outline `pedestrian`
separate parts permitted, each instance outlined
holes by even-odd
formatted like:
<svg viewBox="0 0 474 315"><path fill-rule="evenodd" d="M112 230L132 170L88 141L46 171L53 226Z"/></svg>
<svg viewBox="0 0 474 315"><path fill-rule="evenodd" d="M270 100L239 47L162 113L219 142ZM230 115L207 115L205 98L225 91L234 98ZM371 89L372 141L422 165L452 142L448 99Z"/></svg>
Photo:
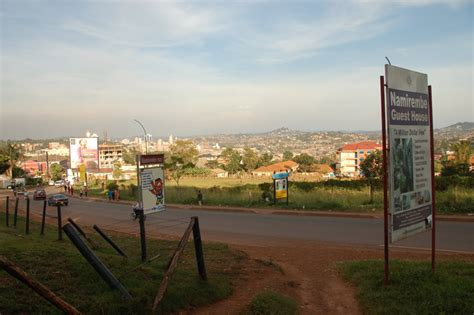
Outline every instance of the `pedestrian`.
<svg viewBox="0 0 474 315"><path fill-rule="evenodd" d="M203 196L202 192L200 191L202 190L198 190L198 192L197 197L199 206L202 206Z"/></svg>
<svg viewBox="0 0 474 315"><path fill-rule="evenodd" d="M119 200L120 198L120 193L118 189L115 189L114 192L114 200Z"/></svg>
<svg viewBox="0 0 474 315"><path fill-rule="evenodd" d="M108 195L108 199L110 202L113 198L113 191L110 189L109 188Z"/></svg>
<svg viewBox="0 0 474 315"><path fill-rule="evenodd" d="M88 189L87 185L84 189L85 196L87 199L88 195Z"/></svg>
<svg viewBox="0 0 474 315"><path fill-rule="evenodd" d="M80 190L80 198L82 198L84 193L84 191L82 187Z"/></svg>
<svg viewBox="0 0 474 315"><path fill-rule="evenodd" d="M72 185L71 187L71 196L75 195L74 194L74 189Z"/></svg>
<svg viewBox="0 0 474 315"><path fill-rule="evenodd" d="M68 187L66 183L64 185L64 192L66 193L68 191Z"/></svg>

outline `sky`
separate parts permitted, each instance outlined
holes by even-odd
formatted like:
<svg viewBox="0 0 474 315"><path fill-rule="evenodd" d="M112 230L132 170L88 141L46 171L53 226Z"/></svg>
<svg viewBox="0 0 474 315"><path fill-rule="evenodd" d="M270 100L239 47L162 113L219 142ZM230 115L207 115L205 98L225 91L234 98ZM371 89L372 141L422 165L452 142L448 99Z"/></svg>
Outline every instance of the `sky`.
<svg viewBox="0 0 474 315"><path fill-rule="evenodd" d="M335 130L381 130L379 76L384 74L385 55L394 65L428 74L428 80L433 89L434 127L440 128L462 121L474 121L473 78L473 19L474 1L419 0L269 1L197 1L183 2L161 1L54 1L0 0L0 85L0 139L47 138L85 135L87 130L114 138L129 137L143 134L142 128L133 120L137 118L154 137L174 135L179 137L220 133L245 133L262 132L284 127L306 131Z"/></svg>

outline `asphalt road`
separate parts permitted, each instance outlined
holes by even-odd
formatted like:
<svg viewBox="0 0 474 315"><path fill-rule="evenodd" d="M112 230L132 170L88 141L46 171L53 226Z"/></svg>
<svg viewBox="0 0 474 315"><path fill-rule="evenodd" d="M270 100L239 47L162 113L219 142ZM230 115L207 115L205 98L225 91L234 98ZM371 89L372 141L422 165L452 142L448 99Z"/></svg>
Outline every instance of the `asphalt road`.
<svg viewBox="0 0 474 315"><path fill-rule="evenodd" d="M148 215L146 221L146 230L148 235L155 235L164 234L177 236L182 234L189 222L189 218L198 215L203 238L207 241L220 241L237 244L252 245L277 245L281 243L299 241L312 241L345 244L351 244L377 246L383 246L383 219L334 217L255 214L250 213L206 211L169 208L166 211ZM106 229L111 229L125 232L138 233L138 222L131 219L131 206L127 205L74 198L70 198L70 205L63 208L63 221L69 216L79 218L80 223L86 225L96 224ZM438 221L437 226L437 249L457 251L474 252L474 222L465 222ZM426 232L398 242L391 246L400 247L431 248L431 232ZM32 213L41 214L42 201L32 201ZM55 207L48 207L48 217L56 217Z"/></svg>

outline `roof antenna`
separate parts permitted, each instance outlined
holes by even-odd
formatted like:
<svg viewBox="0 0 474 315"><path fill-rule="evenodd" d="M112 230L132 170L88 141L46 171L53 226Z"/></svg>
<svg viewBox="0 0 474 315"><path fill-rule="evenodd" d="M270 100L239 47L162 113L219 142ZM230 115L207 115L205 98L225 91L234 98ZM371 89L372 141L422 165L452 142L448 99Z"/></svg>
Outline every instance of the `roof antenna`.
<svg viewBox="0 0 474 315"><path fill-rule="evenodd" d="M387 56L385 56L385 58L388 62L390 66L391 64L391 63Z"/></svg>

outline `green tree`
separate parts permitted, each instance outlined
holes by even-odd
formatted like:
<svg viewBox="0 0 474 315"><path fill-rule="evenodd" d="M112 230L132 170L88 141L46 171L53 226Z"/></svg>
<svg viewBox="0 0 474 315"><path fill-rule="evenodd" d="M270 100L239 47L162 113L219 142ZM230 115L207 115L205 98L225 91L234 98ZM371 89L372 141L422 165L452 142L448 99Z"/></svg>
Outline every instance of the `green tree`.
<svg viewBox="0 0 474 315"><path fill-rule="evenodd" d="M134 149L127 149L129 150L124 150L122 154L122 158L125 164L134 165L136 165L136 156L138 153L139 152Z"/></svg>
<svg viewBox="0 0 474 315"><path fill-rule="evenodd" d="M269 153L270 152L266 152L261 155L260 154L258 165L257 165L258 167L265 166L272 164L273 158L273 154Z"/></svg>
<svg viewBox="0 0 474 315"><path fill-rule="evenodd" d="M369 186L369 192L370 198L369 202L372 203L373 201L373 193L374 187L379 180L383 177L383 157L381 151L377 150L366 157L360 164L360 171L362 176L366 178Z"/></svg>
<svg viewBox="0 0 474 315"><path fill-rule="evenodd" d="M115 161L113 165L113 168L112 175L115 180L121 179L119 178L122 176L122 172L123 173L121 168L122 166L120 161Z"/></svg>
<svg viewBox="0 0 474 315"><path fill-rule="evenodd" d="M210 160L205 163L207 164L205 164L207 168L211 169L215 169L219 167L219 164L217 160Z"/></svg>
<svg viewBox="0 0 474 315"><path fill-rule="evenodd" d="M178 140L175 144L170 147L170 153L167 159L166 166L169 176L175 181L177 186L179 187L179 182L182 176L186 174L187 170L194 167L198 159L199 152L192 141L184 140Z"/></svg>
<svg viewBox="0 0 474 315"><path fill-rule="evenodd" d="M3 172L9 177L13 177L13 171L14 165L15 167L17 163L23 156L20 150L19 144L15 144L10 141L6 141L8 142L3 142L0 147L0 154L1 158L0 159L4 163L0 166L7 169Z"/></svg>
<svg viewBox="0 0 474 315"><path fill-rule="evenodd" d="M227 148L221 153L221 157L225 160L224 167L224 169L230 173L231 174L235 174L239 171L241 170L241 161L242 159L239 153L235 150L231 148Z"/></svg>
<svg viewBox="0 0 474 315"><path fill-rule="evenodd" d="M291 151L287 150L283 152L283 161L285 161L292 160L294 156L294 155Z"/></svg>
<svg viewBox="0 0 474 315"><path fill-rule="evenodd" d="M55 163L50 165L50 171L52 178L52 180L56 181L57 180L61 180L63 177L64 171L65 171L63 167L59 164L57 163Z"/></svg>
<svg viewBox="0 0 474 315"><path fill-rule="evenodd" d="M257 167L259 159L257 153L250 148L245 146L244 151L242 158L243 167L245 171L250 173L252 171Z"/></svg>
<svg viewBox="0 0 474 315"><path fill-rule="evenodd" d="M470 141L466 140L463 140L459 142L452 145L452 150L454 151L455 157L455 163L458 164L469 164L470 162L471 155L472 151L472 147Z"/></svg>
<svg viewBox="0 0 474 315"><path fill-rule="evenodd" d="M303 153L299 155L294 157L293 160L295 162L299 164L298 171L303 172L307 172L311 171L311 168L312 166L316 161L314 157L306 153Z"/></svg>

